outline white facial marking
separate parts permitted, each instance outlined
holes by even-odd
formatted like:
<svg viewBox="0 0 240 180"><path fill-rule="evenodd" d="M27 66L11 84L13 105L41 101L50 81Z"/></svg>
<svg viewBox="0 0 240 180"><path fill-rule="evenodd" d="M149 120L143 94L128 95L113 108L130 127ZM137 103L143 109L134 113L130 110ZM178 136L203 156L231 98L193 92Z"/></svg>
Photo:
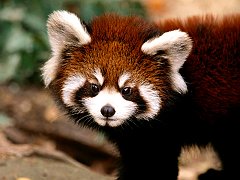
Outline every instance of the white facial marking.
<svg viewBox="0 0 240 180"><path fill-rule="evenodd" d="M124 73L119 77L118 84L120 88L122 88L127 80L130 78L130 74L128 73Z"/></svg>
<svg viewBox="0 0 240 180"><path fill-rule="evenodd" d="M94 97L84 98L84 103L87 108L88 109L90 114L94 117L94 119L99 125L104 126L107 124L112 127L115 127L120 125L127 119L133 115L137 108L136 104L130 101L125 100L119 92L107 89L102 89L104 90L100 91L98 95ZM108 119L101 114L101 108L105 106L105 105L109 105L113 107L116 111L114 115Z"/></svg>
<svg viewBox="0 0 240 180"><path fill-rule="evenodd" d="M144 83L146 84L142 84L139 88L140 94L143 99L147 102L148 108L147 112L145 112L136 116L139 119L146 119L152 118L156 115L157 115L161 107L161 100L159 96L157 91L153 89L153 85Z"/></svg>
<svg viewBox="0 0 240 180"><path fill-rule="evenodd" d="M100 84L101 85L103 85L104 79L104 78L100 70L101 69L96 69L93 74L96 78Z"/></svg>
<svg viewBox="0 0 240 180"><path fill-rule="evenodd" d="M75 105L74 101L73 96L77 90L83 86L86 80L87 79L80 74L76 74L76 75L71 76L68 78L67 79L64 84L62 90L62 98L64 103L68 106L73 106Z"/></svg>

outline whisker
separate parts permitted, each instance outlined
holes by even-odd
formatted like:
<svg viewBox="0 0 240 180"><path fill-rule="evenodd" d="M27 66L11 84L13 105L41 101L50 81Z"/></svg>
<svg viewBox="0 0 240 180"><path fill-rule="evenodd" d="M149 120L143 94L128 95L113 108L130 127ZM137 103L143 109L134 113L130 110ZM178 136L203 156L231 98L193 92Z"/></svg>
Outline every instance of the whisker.
<svg viewBox="0 0 240 180"><path fill-rule="evenodd" d="M131 119L130 122L135 126L138 128L140 128L140 125L137 123L136 123L134 119Z"/></svg>
<svg viewBox="0 0 240 180"><path fill-rule="evenodd" d="M89 120L87 119L91 119L91 115L87 114L88 115L83 116L75 122L77 122L77 124L80 124L82 120L87 121Z"/></svg>
<svg viewBox="0 0 240 180"><path fill-rule="evenodd" d="M88 117L85 122L87 122L85 124L87 125L85 126L92 127L93 122L93 118L90 116L88 116Z"/></svg>

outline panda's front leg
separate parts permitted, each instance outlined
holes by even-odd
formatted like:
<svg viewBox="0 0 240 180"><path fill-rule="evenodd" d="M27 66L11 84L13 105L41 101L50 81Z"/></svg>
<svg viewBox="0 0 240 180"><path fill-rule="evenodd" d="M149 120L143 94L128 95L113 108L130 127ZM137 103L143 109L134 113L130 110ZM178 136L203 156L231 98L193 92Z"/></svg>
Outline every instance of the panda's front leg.
<svg viewBox="0 0 240 180"><path fill-rule="evenodd" d="M119 180L132 180L136 179L141 180L141 179L148 180L177 180L178 172L178 158L181 149L179 145L171 137L167 137L167 135L158 136L154 133L148 132L150 134L144 134L146 133L130 136L118 144L121 156L122 162L119 173Z"/></svg>

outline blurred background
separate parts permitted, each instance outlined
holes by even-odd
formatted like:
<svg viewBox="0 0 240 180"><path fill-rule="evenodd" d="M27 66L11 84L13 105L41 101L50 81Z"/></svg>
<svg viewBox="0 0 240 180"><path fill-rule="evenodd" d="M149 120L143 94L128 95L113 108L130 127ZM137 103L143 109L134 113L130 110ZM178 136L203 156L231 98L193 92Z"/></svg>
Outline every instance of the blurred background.
<svg viewBox="0 0 240 180"><path fill-rule="evenodd" d="M112 145L108 143L103 135L76 126L66 118L62 112L59 112L44 86L41 78L40 69L43 64L50 56L50 49L47 36L46 23L49 14L55 10L64 9L76 13L80 18L86 22L90 22L93 17L108 12L115 12L124 15L139 15L149 20L156 22L165 18L181 18L192 15L198 15L209 13L220 15L235 13L240 13L240 0L86 0L56 0L52 1L48 0L0 0L0 164L3 160L5 165L0 165L0 177L13 177L16 179L22 176L27 176L31 179L33 179L30 171L39 171L38 163L40 160L45 165L39 165L45 167L41 176L48 177L56 177L61 172L66 175L64 171L69 170L68 179L74 179L73 170L79 163L97 173L90 177L100 176L100 175L114 176L116 167L115 163L118 159L118 154ZM48 169L49 158L53 160L60 160L70 165L58 170L59 166L53 171ZM24 163L22 167L28 167L29 161L25 162L24 158L33 158L36 154L38 157L49 157L43 160L37 158L34 165L24 169L15 168L15 164ZM10 162L8 157L19 157ZM35 179L39 179L40 175L38 173ZM12 163L10 168L7 163Z"/></svg>

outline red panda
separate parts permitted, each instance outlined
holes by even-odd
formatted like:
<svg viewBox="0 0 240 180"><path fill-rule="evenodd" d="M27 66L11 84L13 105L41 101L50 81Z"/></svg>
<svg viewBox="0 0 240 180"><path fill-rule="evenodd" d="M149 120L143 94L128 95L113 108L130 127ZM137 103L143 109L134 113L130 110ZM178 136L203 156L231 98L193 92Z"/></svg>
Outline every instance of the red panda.
<svg viewBox="0 0 240 180"><path fill-rule="evenodd" d="M240 129L240 78L240 15L231 15L220 19L212 16L194 17L183 20L168 20L154 24L136 16L128 17L112 14L107 14L94 18L90 24L86 25L75 15L66 11L56 11L50 15L47 24L49 39L52 51L52 57L42 66L42 72L44 83L50 89L58 104L76 123L105 133L109 140L116 144L121 157L121 162L118 175L118 180L147 179L153 179L176 180L178 176L178 158L183 146L195 144L201 146L211 143L222 163L222 171L218 173L213 173L201 179L240 179L240 174L238 173L240 158L240 149L239 145Z"/></svg>

